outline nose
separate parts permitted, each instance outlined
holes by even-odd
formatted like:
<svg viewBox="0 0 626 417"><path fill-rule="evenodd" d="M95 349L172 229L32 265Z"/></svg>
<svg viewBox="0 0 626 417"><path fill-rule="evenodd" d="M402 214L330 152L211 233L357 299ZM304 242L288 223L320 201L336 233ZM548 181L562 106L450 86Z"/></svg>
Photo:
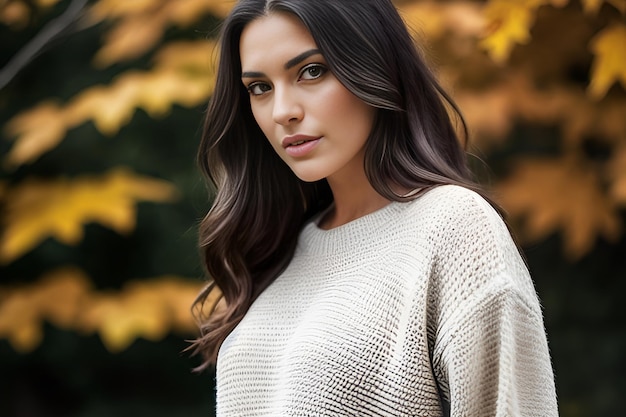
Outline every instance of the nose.
<svg viewBox="0 0 626 417"><path fill-rule="evenodd" d="M293 92L286 88L279 89L275 87L273 109L273 120L280 125L288 125L302 120L304 114L304 110L297 97Z"/></svg>

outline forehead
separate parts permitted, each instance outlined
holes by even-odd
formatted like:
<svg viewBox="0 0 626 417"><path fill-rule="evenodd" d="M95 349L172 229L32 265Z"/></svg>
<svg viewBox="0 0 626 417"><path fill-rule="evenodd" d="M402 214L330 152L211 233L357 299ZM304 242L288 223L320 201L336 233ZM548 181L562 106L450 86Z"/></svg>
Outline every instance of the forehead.
<svg viewBox="0 0 626 417"><path fill-rule="evenodd" d="M256 19L248 24L244 29L241 36L239 48L242 70L253 69L258 65L275 64L282 65L290 59L306 50L317 48L316 43L307 29L298 18L287 13L272 13Z"/></svg>

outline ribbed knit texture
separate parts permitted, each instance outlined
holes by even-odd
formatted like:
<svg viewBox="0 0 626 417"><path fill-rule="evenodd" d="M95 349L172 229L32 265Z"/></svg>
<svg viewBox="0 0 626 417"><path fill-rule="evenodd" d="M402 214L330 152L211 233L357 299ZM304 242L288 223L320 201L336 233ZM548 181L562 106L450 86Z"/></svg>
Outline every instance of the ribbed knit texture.
<svg viewBox="0 0 626 417"><path fill-rule="evenodd" d="M474 192L455 186L440 186L409 203L393 202L378 211L326 232L313 221L303 228L294 257L287 269L256 300L243 320L221 345L217 365L217 416L382 416L457 417L520 416L552 417L558 415L552 370L540 305L530 276L502 219L484 199Z"/></svg>

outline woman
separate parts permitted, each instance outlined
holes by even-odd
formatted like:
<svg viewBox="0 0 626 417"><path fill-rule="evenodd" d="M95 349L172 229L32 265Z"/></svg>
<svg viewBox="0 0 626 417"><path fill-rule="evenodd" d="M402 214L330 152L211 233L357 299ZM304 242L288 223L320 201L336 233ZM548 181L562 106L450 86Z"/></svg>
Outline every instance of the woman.
<svg viewBox="0 0 626 417"><path fill-rule="evenodd" d="M217 86L208 110L198 161L217 191L213 207L201 224L200 243L211 284L194 304L200 311L209 292L217 288L223 295L221 305L201 320L201 335L192 346L205 357L204 368L216 362L217 416L557 416L554 383L540 306L529 273L501 217L473 181L447 109L455 107L423 63L401 18L389 0L240 0L223 24Z"/></svg>

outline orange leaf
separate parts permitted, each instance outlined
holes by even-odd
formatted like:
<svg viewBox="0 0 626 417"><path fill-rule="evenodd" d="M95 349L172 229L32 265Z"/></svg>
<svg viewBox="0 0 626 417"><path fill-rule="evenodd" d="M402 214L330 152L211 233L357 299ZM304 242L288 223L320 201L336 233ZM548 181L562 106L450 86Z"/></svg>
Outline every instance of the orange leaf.
<svg viewBox="0 0 626 417"><path fill-rule="evenodd" d="M619 214L612 201L600 190L597 175L573 158L566 158L556 160L540 160L532 159L520 161L507 179L498 184L497 193L505 209L523 223L522 236L530 241L538 241L557 231L562 232L566 255L575 260L590 251L599 235L613 241L620 236L622 226Z"/></svg>
<svg viewBox="0 0 626 417"><path fill-rule="evenodd" d="M615 153L608 166L608 173L612 180L610 191L612 197L620 204L624 207L626 207L626 143L624 143Z"/></svg>
<svg viewBox="0 0 626 417"><path fill-rule="evenodd" d="M11 291L0 299L0 338L8 339L15 350L21 353L26 353L31 351L37 347L43 338L43 330L39 312L31 301L28 291Z"/></svg>
<svg viewBox="0 0 626 417"><path fill-rule="evenodd" d="M32 108L17 115L8 122L5 128L7 135L12 136L18 136L18 140L6 157L4 161L8 168L14 168L21 164L31 162L43 153L53 148L59 144L65 136L67 129L67 120L64 111L56 102L50 101L45 101Z"/></svg>

